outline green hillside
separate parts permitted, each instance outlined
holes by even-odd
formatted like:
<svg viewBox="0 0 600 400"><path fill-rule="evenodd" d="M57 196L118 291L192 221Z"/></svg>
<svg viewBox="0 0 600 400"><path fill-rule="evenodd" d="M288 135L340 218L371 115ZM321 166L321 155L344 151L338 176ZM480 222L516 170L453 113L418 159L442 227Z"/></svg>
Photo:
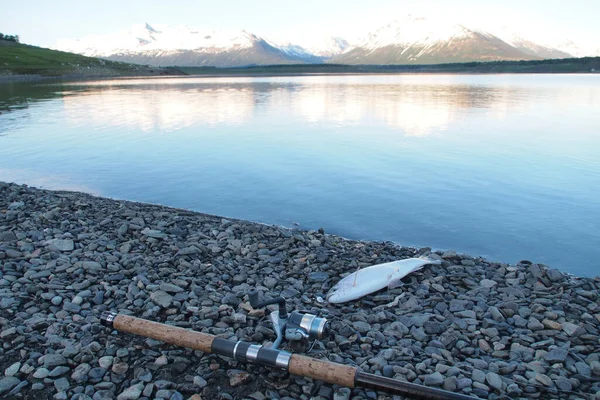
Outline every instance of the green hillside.
<svg viewBox="0 0 600 400"><path fill-rule="evenodd" d="M118 76L183 74L178 69L151 67L111 61L90 57L23 44L12 41L0 40L0 75L12 75L31 74L45 76L60 76L75 77L98 76Z"/></svg>

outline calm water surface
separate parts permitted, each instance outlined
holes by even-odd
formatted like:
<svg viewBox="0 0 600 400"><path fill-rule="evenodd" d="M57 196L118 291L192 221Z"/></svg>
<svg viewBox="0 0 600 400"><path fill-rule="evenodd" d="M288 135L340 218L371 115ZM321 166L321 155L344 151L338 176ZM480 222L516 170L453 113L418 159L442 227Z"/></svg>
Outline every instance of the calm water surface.
<svg viewBox="0 0 600 400"><path fill-rule="evenodd" d="M314 229L322 227L328 232L359 239L391 240L403 244L456 250L507 262L528 259L580 275L600 275L600 75L405 75L249 78L143 78L64 84L0 84L0 179L47 188L78 190L115 198L155 203L261 222Z"/></svg>

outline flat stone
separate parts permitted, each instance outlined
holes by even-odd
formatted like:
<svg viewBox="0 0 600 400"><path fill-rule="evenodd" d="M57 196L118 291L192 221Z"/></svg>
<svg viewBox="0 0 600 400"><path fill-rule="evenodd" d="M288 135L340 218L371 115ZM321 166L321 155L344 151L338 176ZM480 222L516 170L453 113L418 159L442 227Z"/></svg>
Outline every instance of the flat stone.
<svg viewBox="0 0 600 400"><path fill-rule="evenodd" d="M559 362L562 363L565 361L568 354L568 350L561 348L554 348L547 353L544 358L547 362L551 364Z"/></svg>
<svg viewBox="0 0 600 400"><path fill-rule="evenodd" d="M90 364L84 363L82 364L81 364L76 367L71 375L71 379L77 383L80 384L86 382L88 377L88 374L92 368Z"/></svg>
<svg viewBox="0 0 600 400"><path fill-rule="evenodd" d="M251 376L248 372L240 370L229 370L227 373L230 379L230 385L233 387L239 386L246 383L250 381L252 377Z"/></svg>
<svg viewBox="0 0 600 400"><path fill-rule="evenodd" d="M350 399L351 391L349 388L338 388L334 393L333 400L348 400Z"/></svg>
<svg viewBox="0 0 600 400"><path fill-rule="evenodd" d="M10 376L12 377L5 377L1 379L0 380L0 395L1 395L8 392L18 385L21 381L18 378Z"/></svg>
<svg viewBox="0 0 600 400"><path fill-rule="evenodd" d="M62 375L70 371L70 368L66 366L58 366L51 370L48 376L54 378Z"/></svg>
<svg viewBox="0 0 600 400"><path fill-rule="evenodd" d="M102 356L98 361L99 366L105 369L109 369L112 366L114 358L113 356Z"/></svg>
<svg viewBox="0 0 600 400"><path fill-rule="evenodd" d="M541 373L537 373L535 377L535 380L546 386L550 387L554 386L554 385L551 379L546 375Z"/></svg>
<svg viewBox="0 0 600 400"><path fill-rule="evenodd" d="M562 324L562 330L570 336L578 336L582 334L584 330L581 326L569 322L565 322L563 323Z"/></svg>
<svg viewBox="0 0 600 400"><path fill-rule="evenodd" d="M144 383L138 383L128 388L117 396L117 400L136 400L141 396L144 389Z"/></svg>
<svg viewBox="0 0 600 400"><path fill-rule="evenodd" d="M154 364L158 366L162 366L168 364L168 359L165 355L161 355L161 356L157 358L154 362Z"/></svg>
<svg viewBox="0 0 600 400"><path fill-rule="evenodd" d="M454 392L457 390L457 386L458 380L456 376L451 376L444 379L443 388L445 390L449 391Z"/></svg>
<svg viewBox="0 0 600 400"><path fill-rule="evenodd" d="M66 301L66 302L63 303L63 310L68 311L74 313L79 313L81 309L81 306L71 302Z"/></svg>
<svg viewBox="0 0 600 400"><path fill-rule="evenodd" d="M197 247L193 246L189 246L181 249L177 252L177 255L180 256L192 255L200 253L200 251Z"/></svg>
<svg viewBox="0 0 600 400"><path fill-rule="evenodd" d="M493 372L488 372L486 375L486 381L489 385L490 386L498 391L502 391L502 381L501 377L497 374Z"/></svg>
<svg viewBox="0 0 600 400"><path fill-rule="evenodd" d="M423 327L426 333L429 334L439 334L445 331L446 330L446 326L444 324L437 322L432 321L428 321L424 323Z"/></svg>
<svg viewBox="0 0 600 400"><path fill-rule="evenodd" d="M0 333L0 339L5 339L14 336L17 332L17 331L16 327L12 327L6 329L1 332Z"/></svg>
<svg viewBox="0 0 600 400"><path fill-rule="evenodd" d="M562 325L559 323L555 321L547 319L543 319L542 323L547 329L557 330L561 330L562 329Z"/></svg>
<svg viewBox="0 0 600 400"><path fill-rule="evenodd" d="M5 253L8 258L17 258L22 257L23 254L21 252L14 249L7 249L6 248Z"/></svg>
<svg viewBox="0 0 600 400"><path fill-rule="evenodd" d="M206 385L207 387L207 381L203 378L199 376L194 376L193 380L193 384L199 388L204 388Z"/></svg>
<svg viewBox="0 0 600 400"><path fill-rule="evenodd" d="M530 317L529 322L528 320L527 328L533 330L533 331L538 330L543 330L544 328L544 326L540 321L533 317Z"/></svg>
<svg viewBox="0 0 600 400"><path fill-rule="evenodd" d="M43 363L44 367L49 368L53 368L57 366L67 364L67 361L65 357L59 354L46 354L43 358Z"/></svg>
<svg viewBox="0 0 600 400"><path fill-rule="evenodd" d="M556 378L554 382L557 388L564 391L571 391L573 387L572 388L572 384L570 380L564 377L560 376Z"/></svg>
<svg viewBox="0 0 600 400"><path fill-rule="evenodd" d="M177 293L185 291L184 290L184 289L176 285L168 283L161 283L159 287L159 289L165 292L173 293Z"/></svg>
<svg viewBox="0 0 600 400"><path fill-rule="evenodd" d="M427 386L439 386L443 384L444 382L444 378L440 372L435 372L433 373L425 376L424 379L424 385Z"/></svg>
<svg viewBox="0 0 600 400"><path fill-rule="evenodd" d="M222 304L226 304L234 307L238 306L240 303L240 299L233 293L228 293L220 299Z"/></svg>
<svg viewBox="0 0 600 400"><path fill-rule="evenodd" d="M6 375L4 376L10 377L16 375L21 367L21 363L19 362L15 362L17 363L14 363L6 369L4 373Z"/></svg>
<svg viewBox="0 0 600 400"><path fill-rule="evenodd" d="M556 269L551 269L546 272L547 277L553 282L556 282L562 279L563 279L563 274L559 271Z"/></svg>
<svg viewBox="0 0 600 400"><path fill-rule="evenodd" d="M497 282L489 279L484 279L479 282L480 286L488 288L491 288L497 285Z"/></svg>
<svg viewBox="0 0 600 400"><path fill-rule="evenodd" d="M483 383L486 381L486 375L483 371L476 369L474 369L471 376L472 380L476 382Z"/></svg>
<svg viewBox="0 0 600 400"><path fill-rule="evenodd" d="M45 244L56 248L57 249L62 252L73 251L74 249L74 244L73 240L69 239L52 239L47 241L46 240Z"/></svg>
<svg viewBox="0 0 600 400"><path fill-rule="evenodd" d="M38 379L42 379L47 377L48 376L50 372L47 368L41 367L34 372L33 377Z"/></svg>
<svg viewBox="0 0 600 400"><path fill-rule="evenodd" d="M64 378L60 378L54 381L54 385L58 393L59 392L63 392L67 391L70 387L70 383L69 382L66 378L62 377Z"/></svg>
<svg viewBox="0 0 600 400"><path fill-rule="evenodd" d="M371 325L363 321L356 321L352 323L353 328L357 330L359 333L364 334L368 333L371 329Z"/></svg>
<svg viewBox="0 0 600 400"><path fill-rule="evenodd" d="M590 366L584 362L579 361L575 363L575 367L578 373L588 378L591 377L592 372Z"/></svg>
<svg viewBox="0 0 600 400"><path fill-rule="evenodd" d="M591 361L590 363L590 367L592 372L595 376L600 376L600 362L598 361Z"/></svg>
<svg viewBox="0 0 600 400"><path fill-rule="evenodd" d="M128 363L122 362L121 363L117 363L112 365L112 372L114 372L116 374L122 375L126 373L128 371L129 367Z"/></svg>
<svg viewBox="0 0 600 400"><path fill-rule="evenodd" d="M475 311L471 310L465 310L457 312L456 311L455 315L461 318L476 318L476 314Z"/></svg>
<svg viewBox="0 0 600 400"><path fill-rule="evenodd" d="M78 263L81 267L87 270L93 271L97 271L101 269L102 269L102 265L98 262L92 261L83 261Z"/></svg>
<svg viewBox="0 0 600 400"><path fill-rule="evenodd" d="M171 304L173 300L173 297L167 293L161 290L160 290L153 292L150 296L151 300L156 304L164 308L168 308Z"/></svg>
<svg viewBox="0 0 600 400"><path fill-rule="evenodd" d="M4 231L6 232L0 232L0 242L7 242L16 241L17 239L13 232L9 231Z"/></svg>
<svg viewBox="0 0 600 400"><path fill-rule="evenodd" d="M58 306L62 303L63 299L61 296L55 296L51 299L51 303L56 306Z"/></svg>
<svg viewBox="0 0 600 400"><path fill-rule="evenodd" d="M153 238L162 239L167 237L167 235L161 231L147 228L145 228L140 232L144 235Z"/></svg>
<svg viewBox="0 0 600 400"><path fill-rule="evenodd" d="M323 282L328 279L329 279L329 273L320 271L310 272L308 278L310 282Z"/></svg>

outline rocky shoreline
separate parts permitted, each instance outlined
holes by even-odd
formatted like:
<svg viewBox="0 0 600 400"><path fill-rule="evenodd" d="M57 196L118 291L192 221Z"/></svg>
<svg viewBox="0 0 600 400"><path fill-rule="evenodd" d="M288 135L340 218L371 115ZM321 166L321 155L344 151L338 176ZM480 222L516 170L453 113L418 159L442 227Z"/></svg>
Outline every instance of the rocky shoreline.
<svg viewBox="0 0 600 400"><path fill-rule="evenodd" d="M600 399L600 279L578 278L525 260L513 266L460 254L402 247L389 242L354 241L317 231L293 230L154 205L112 200L74 192L51 191L0 182L0 397L7 399L277 399L383 399L402 398L366 389L347 389L265 368L240 364L230 359L174 347L153 340L110 331L99 324L100 312L110 310L210 333L225 338L263 343L276 339L263 311L250 308L246 292L257 287L266 296L285 296L291 309L328 310L333 336L317 342L310 356L358 366L365 371L484 398ZM444 261L440 266L431 265L406 277L403 287L383 291L343 305L330 305L319 300L335 282L358 267L425 254ZM404 292L401 302L392 301Z"/></svg>

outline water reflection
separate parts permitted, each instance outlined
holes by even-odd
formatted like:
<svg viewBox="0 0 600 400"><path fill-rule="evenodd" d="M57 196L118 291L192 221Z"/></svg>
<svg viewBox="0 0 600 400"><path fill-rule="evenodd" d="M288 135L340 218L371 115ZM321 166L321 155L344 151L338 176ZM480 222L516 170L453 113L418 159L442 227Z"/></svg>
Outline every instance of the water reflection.
<svg viewBox="0 0 600 400"><path fill-rule="evenodd" d="M196 78L177 78L127 81L119 80L101 81L79 87L77 83L68 86L73 90L61 92L70 95L64 98L65 115L73 126L83 126L90 123L150 131L168 132L196 125L243 124L258 116L262 110L277 109L283 113L280 117L312 123L324 122L351 125L366 122L393 127L408 136L423 136L442 133L448 125L465 114L460 110L491 109L500 118L512 107L528 107L522 103L533 100L528 94L517 93L515 88L460 84L426 85L407 82L389 82L350 84L345 81L331 83L331 78L293 79L286 82L253 80L246 78L200 79Z"/></svg>
<svg viewBox="0 0 600 400"><path fill-rule="evenodd" d="M290 226L294 221L311 230L322 226L330 232L358 239L392 240L404 244L450 248L511 262L526 258L587 275L600 273L595 262L600 234L594 221L600 220L600 132L600 80L592 76L362 76L259 78L173 78L121 79L74 83L23 85L8 92L0 89L0 179L51 188L81 190L118 198L164 204L216 214Z"/></svg>

